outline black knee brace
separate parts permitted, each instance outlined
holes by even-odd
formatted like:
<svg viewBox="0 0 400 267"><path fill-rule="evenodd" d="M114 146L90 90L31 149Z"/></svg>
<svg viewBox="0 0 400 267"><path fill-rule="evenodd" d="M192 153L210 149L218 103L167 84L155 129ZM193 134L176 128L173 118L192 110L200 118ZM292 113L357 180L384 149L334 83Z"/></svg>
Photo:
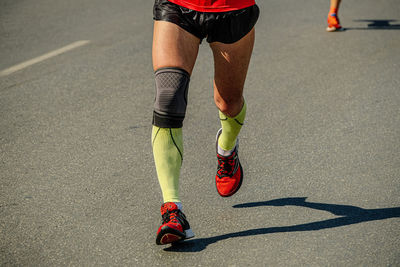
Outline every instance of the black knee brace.
<svg viewBox="0 0 400 267"><path fill-rule="evenodd" d="M188 90L190 77L189 73L182 69L170 67L171 68L163 68L156 70L155 75L156 89L156 93L153 116L153 125L163 128L181 128L182 126L186 111Z"/></svg>

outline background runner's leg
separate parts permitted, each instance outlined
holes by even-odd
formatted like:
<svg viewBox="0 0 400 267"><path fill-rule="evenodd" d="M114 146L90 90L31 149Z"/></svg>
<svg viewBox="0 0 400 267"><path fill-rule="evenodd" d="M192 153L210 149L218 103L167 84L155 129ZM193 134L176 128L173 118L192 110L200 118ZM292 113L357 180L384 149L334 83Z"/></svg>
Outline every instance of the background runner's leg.
<svg viewBox="0 0 400 267"><path fill-rule="evenodd" d="M341 0L331 0L330 4L330 8L332 9L336 9L336 12L339 7Z"/></svg>

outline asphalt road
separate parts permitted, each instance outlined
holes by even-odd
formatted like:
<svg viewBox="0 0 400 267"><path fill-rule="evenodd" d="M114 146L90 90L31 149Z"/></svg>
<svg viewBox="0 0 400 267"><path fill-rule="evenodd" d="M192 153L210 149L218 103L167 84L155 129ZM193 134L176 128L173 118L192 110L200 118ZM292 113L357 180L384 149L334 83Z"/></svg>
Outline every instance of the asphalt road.
<svg viewBox="0 0 400 267"><path fill-rule="evenodd" d="M400 6L398 0L344 0L340 12L341 22L347 30L339 33L325 33L325 23L329 1L260 0L261 17L256 27L256 43L245 89L248 113L240 138L240 155L245 173L244 182L239 192L230 198L222 199L217 195L213 181L216 168L214 140L219 123L212 95L213 64L209 46L203 41L190 86L188 111L184 126L185 159L181 177L181 194L185 212L197 237L176 247L155 245L155 235L160 222L161 194L156 177L150 142L152 105L154 97L154 84L151 63L152 1L124 0L56 0L1 0L0 5L0 266L400 266Z"/></svg>

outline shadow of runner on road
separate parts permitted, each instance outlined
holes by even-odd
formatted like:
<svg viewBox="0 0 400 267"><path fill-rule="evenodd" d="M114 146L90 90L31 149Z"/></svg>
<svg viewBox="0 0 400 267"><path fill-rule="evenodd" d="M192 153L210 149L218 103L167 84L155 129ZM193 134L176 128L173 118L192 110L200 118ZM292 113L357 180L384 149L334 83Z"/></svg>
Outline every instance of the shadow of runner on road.
<svg viewBox="0 0 400 267"><path fill-rule="evenodd" d="M247 208L265 206L294 206L305 207L318 210L328 211L335 215L341 216L341 217L320 221L303 224L288 226L261 228L253 229L232 233L225 234L206 238L200 238L188 241L185 241L164 249L165 251L182 252L198 252L204 250L209 245L230 238L241 237L289 232L308 231L313 231L350 225L365 222L400 217L400 207L376 209L364 209L356 206L332 204L320 203L306 202L306 197L297 197L293 198L285 198L259 202L254 202L235 205L232 208Z"/></svg>
<svg viewBox="0 0 400 267"><path fill-rule="evenodd" d="M390 24L399 20L395 20L391 19L383 20L372 19L368 20L352 20L355 22L366 22L370 23L366 26L368 27L345 27L344 30L400 30L400 24Z"/></svg>

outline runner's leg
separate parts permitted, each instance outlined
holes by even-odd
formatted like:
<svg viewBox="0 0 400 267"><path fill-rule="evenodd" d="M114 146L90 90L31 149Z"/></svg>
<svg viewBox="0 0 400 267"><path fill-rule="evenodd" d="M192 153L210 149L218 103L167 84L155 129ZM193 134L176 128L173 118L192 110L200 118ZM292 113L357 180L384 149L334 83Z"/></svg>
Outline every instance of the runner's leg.
<svg viewBox="0 0 400 267"><path fill-rule="evenodd" d="M219 146L225 150L229 150L233 149L236 143L236 139L239 133L245 117L246 107L243 96L243 89L255 39L255 32L254 27L248 34L238 41L232 44L226 44L218 42L214 42L210 44L213 52L215 72L214 77L214 97L215 103L219 110L222 128L222 133L219 138Z"/></svg>
<svg viewBox="0 0 400 267"><path fill-rule="evenodd" d="M152 51L153 67L155 71L165 67L181 69L191 74L197 57L200 41L198 38L172 23L163 21L154 21L153 47ZM163 128L153 124L152 137L153 153L159 182L163 195L164 202L173 202L180 203L179 194L179 177L183 154L183 149L182 128Z"/></svg>
<svg viewBox="0 0 400 267"><path fill-rule="evenodd" d="M174 67L181 68L191 74L198 54L200 39L184 30L175 24L164 21L154 21L153 43L152 54L154 72L155 70L165 67Z"/></svg>

